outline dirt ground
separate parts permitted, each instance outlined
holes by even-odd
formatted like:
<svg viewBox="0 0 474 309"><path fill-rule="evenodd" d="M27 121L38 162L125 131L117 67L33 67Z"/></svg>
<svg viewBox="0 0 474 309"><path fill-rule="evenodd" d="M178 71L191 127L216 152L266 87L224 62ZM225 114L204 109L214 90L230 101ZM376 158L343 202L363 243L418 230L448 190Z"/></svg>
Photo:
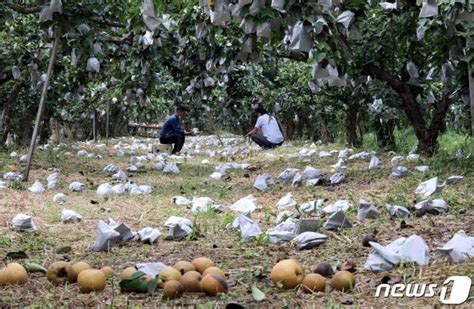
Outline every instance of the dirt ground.
<svg viewBox="0 0 474 309"><path fill-rule="evenodd" d="M435 249L442 246L461 228L469 235L474 235L474 190L473 167L467 170L457 169L455 165L423 174L414 173L403 179L391 179L391 156L387 154L377 154L383 165L380 170L368 172L368 161L348 161L345 182L335 186L326 184L313 187L302 186L293 191L290 184L276 184L263 194L253 188L253 182L260 173L267 172L275 179L285 168L292 167L302 170L308 165L320 169L327 180L333 171L330 165L337 162L337 154L321 160L317 154L321 150L340 150L341 146L331 145L316 146L316 155L304 159L297 155L304 148L310 149L310 143L300 142L274 150L258 151L226 157L219 155L208 157L207 149L220 150L226 148L208 145L179 165L181 173L174 175L165 175L154 170L154 162L146 162L146 171L129 175L129 179L137 183L153 186L154 192L148 196L120 196L105 200L96 195L97 186L113 180L101 171L104 166L111 162L126 171L131 156L126 149L124 158L115 156L114 144L131 142L130 137L111 141L109 146L97 148L95 144L78 144L61 147L57 153L52 150L38 150L28 183L15 184L15 188L0 190L0 256L5 263L7 252L24 251L31 261L47 267L54 261L85 261L97 268L108 265L118 272L126 267L145 262L161 262L171 265L180 260L190 260L202 256L209 257L226 272L230 293L212 297L196 294L185 294L180 300L162 301L160 289L153 295L120 293L118 277L111 278L102 293L81 294L76 285L54 286L40 273L31 274L26 286L0 286L0 306L81 307L85 306L104 307L188 307L211 308L237 304L247 307L300 307L309 308L349 306L355 307L410 306L417 307L441 305L439 297L425 298L375 298L375 291L382 278L388 276L403 283L436 283L441 285L447 277L455 275L474 276L474 259L457 265L438 253ZM356 219L357 208L349 210L348 216L354 227L331 232L322 229L322 225L327 217L323 214L313 216L321 219L319 232L330 236L327 242L310 250L298 251L294 244L270 245L261 240L252 242L242 240L239 234L226 228L237 215L228 207L244 196L252 194L256 197L258 209L252 215L263 231L275 226L276 202L290 191L299 204L321 198L326 199L325 205L343 199L352 201L356 207L360 198L373 202L381 212L381 217L360 223ZM319 262L326 261L335 267L347 259L357 264L355 289L349 293L333 291L327 286L326 293L306 294L300 290L280 291L271 282L269 274L274 263L289 257L298 259L304 266L306 274L312 272ZM363 266L371 249L361 246L361 238L372 232L383 246L400 237L417 234L425 240L430 248L430 266L402 265L388 273L375 273L365 270ZM429 215L392 220L384 206L386 202L411 207L421 199L414 194L414 190L421 181L438 175L440 182L452 174L465 175L463 182L447 187L432 197L445 199L449 206L449 214L437 216ZM127 224L134 232L148 226L160 229L162 235L156 244L148 245L135 241L113 246L112 251L99 253L89 250L94 242L98 220L110 219ZM199 238L180 241L164 240L167 232L163 225L167 218L172 215L186 217L193 221ZM176 205L171 201L176 194L189 198L207 196L225 207L225 212L193 214L190 207ZM53 166L61 170L61 188L36 195L25 190L37 179L46 185L45 180ZM17 213L31 214L39 231L32 233L17 233L8 226ZM253 167L249 170L231 170L228 178L218 181L209 177L216 165L226 162L248 163ZM83 215L83 221L75 224L63 224L60 219L62 208L72 209ZM5 153L1 155L1 172L22 170L15 160ZM81 194L68 191L69 183L76 180L87 184L87 190ZM255 302L250 288L254 284L266 294L266 300ZM102 155L102 159L76 157L79 148ZM53 203L53 197L57 192L67 193L67 203L63 206ZM415 162L402 162L408 168L431 163L427 158ZM59 248L71 247L70 252L57 254ZM465 306L471 306L474 293L472 288L470 296ZM249 144L242 143L229 146L247 148ZM208 159L212 164L201 165L202 159ZM200 138L210 143L215 137ZM145 150L138 150L135 155L147 154ZM143 138L144 143L154 142Z"/></svg>

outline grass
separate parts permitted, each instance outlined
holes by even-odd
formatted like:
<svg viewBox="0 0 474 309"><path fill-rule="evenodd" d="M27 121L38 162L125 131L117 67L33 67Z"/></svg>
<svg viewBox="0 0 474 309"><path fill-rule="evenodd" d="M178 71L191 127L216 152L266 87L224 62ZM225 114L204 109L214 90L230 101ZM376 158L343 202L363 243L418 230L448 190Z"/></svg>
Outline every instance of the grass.
<svg viewBox="0 0 474 309"><path fill-rule="evenodd" d="M101 172L106 163L114 163L124 170L129 165L130 153L121 158L114 156L115 151L110 147L100 148L83 144L61 147L58 158L52 150L38 150L28 184L21 183L0 192L0 256L5 257L8 252L24 250L32 261L47 266L57 260L86 261L95 267L109 265L118 271L139 262L161 262L172 265L179 260L190 260L199 256L211 257L228 275L230 294L211 299L200 295L186 295L179 300L162 302L159 291L155 297L119 293L117 278L111 280L104 292L96 294L80 294L75 284L62 287L53 286L40 274L32 274L26 287L0 287L0 305L44 307L57 306L137 307L164 306L211 308L221 307L230 302L252 307L279 307L338 308L349 302L355 307L404 305L417 306L430 306L436 304L436 299L375 299L375 282L386 274L375 274L362 269L369 251L359 244L366 233L374 233L383 245L399 237L417 234L423 237L432 249L442 245L461 228L472 235L474 223L474 189L473 168L467 157L473 152L460 136L451 134L440 138L440 150L434 158L423 158L418 162L402 162L411 169L420 164L430 165L432 171L425 175L413 173L403 180L388 179L391 172L390 156L378 150L384 168L373 172L367 172L368 161L349 161L346 181L337 186L300 187L293 191L290 185L276 184L266 193L258 192L251 186L256 177L263 172L269 172L274 178L286 168L295 167L303 170L307 164L319 168L328 178L332 171L330 164L335 164L336 158L321 159L317 156L303 159L293 157L303 148L309 148L310 143L298 141L271 151L238 154L229 159L218 156L209 159L212 163L209 167L201 164L209 147L203 147L200 154L180 165L181 173L177 175L164 175L154 171L152 163L146 163L147 170L130 178L135 182L154 186L153 195L135 197L125 196L102 200L95 195L95 189L100 184L111 180ZM238 232L226 229L236 216L228 207L243 196L253 194L257 199L258 210L251 215L264 230L275 226L276 202L290 191L299 204L320 198L327 199L325 205L346 198L356 205L361 197L373 202L381 211L380 218L362 223L355 222L356 210L350 210L347 215L355 227L330 233L320 228L327 216L320 216L319 232L325 233L331 238L328 242L311 250L298 251L293 244L277 245L266 244L264 236L260 236L252 243L241 239ZM300 291L278 291L269 279L269 273L274 263L285 258L296 258L302 262L309 274L318 262L326 261L335 266L346 260L353 260L359 268L356 274L357 284L352 294L333 292L325 294L305 294ZM443 198L449 203L448 215L405 219L408 228L402 228L400 219L391 219L384 205L390 203L412 207L419 198L412 193L419 183L433 176L438 176L442 182L450 174L465 175L464 181L435 194L433 198ZM134 231L148 226L160 228L163 235L156 245L144 245L134 241L121 245L115 245L111 253L94 253L89 250L94 240L97 220L110 218L128 224ZM431 265L423 267L409 265L398 268L387 274L402 277L403 282L427 283L432 281L441 282L450 275L472 273L473 261L455 266L433 252ZM162 226L168 216L185 216L195 223L193 237L179 242L164 240L166 232ZM190 206L177 206L172 203L172 197L180 194L188 198L208 196L227 210L223 213L210 212L193 215ZM61 188L41 195L30 194L25 190L36 179L45 180L51 167L59 167L61 171ZM67 193L67 204L63 206L83 214L83 222L72 225L65 225L59 221L62 206L52 203L52 197L59 191ZM216 165L226 161L248 163L254 168L250 171L231 170L229 180L216 181L208 177ZM39 229L38 233L15 233L6 226L17 213L32 214ZM7 153L0 153L0 172L22 169ZM76 153L80 148L104 156L102 160L63 156L67 152ZM81 194L68 192L67 185L76 179L88 184L87 190ZM266 300L258 304L254 302L249 288L255 283L266 295ZM341 145L319 145L316 151L340 149ZM56 249L70 245L73 251L59 255ZM454 161L451 155L462 152ZM408 137L406 149L411 147Z"/></svg>

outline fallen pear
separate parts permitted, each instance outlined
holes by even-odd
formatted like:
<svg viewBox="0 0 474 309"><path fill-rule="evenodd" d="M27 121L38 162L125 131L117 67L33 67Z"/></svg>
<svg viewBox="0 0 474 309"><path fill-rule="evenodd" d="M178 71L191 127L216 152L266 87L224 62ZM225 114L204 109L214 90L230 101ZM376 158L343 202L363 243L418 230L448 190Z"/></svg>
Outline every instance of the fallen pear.
<svg viewBox="0 0 474 309"><path fill-rule="evenodd" d="M75 272L71 265L67 262L61 261L57 261L59 262L55 262L49 266L48 270L46 275L48 280L56 284L61 285L65 283L67 281L71 283L75 282L76 278Z"/></svg>
<svg viewBox="0 0 474 309"><path fill-rule="evenodd" d="M9 263L8 265L0 270L0 286L5 285L21 285L25 284L28 280L28 275L25 268L21 265L17 263Z"/></svg>
<svg viewBox="0 0 474 309"><path fill-rule="evenodd" d="M193 266L197 269L196 270L202 274L203 274L206 269L212 266L214 266L214 262L208 258L204 257L200 257L195 259L192 261Z"/></svg>
<svg viewBox="0 0 474 309"><path fill-rule="evenodd" d="M166 299L174 299L179 298L183 295L184 289L183 285L178 281L176 280L170 280L165 282L163 289L163 298Z"/></svg>
<svg viewBox="0 0 474 309"><path fill-rule="evenodd" d="M355 278L353 274L351 272L342 270L336 273L331 280L330 283L333 289L341 291L348 291L354 288L356 281L355 283Z"/></svg>
<svg viewBox="0 0 474 309"><path fill-rule="evenodd" d="M77 284L81 292L86 293L95 292L104 290L106 283L106 279L105 275L102 271L94 269L87 269L80 272L77 279Z"/></svg>
<svg viewBox="0 0 474 309"><path fill-rule="evenodd" d="M209 296L215 296L219 293L227 293L228 291L228 286L226 280L222 278L219 276L213 274L209 274L205 276L204 275L201 281L201 287L205 294Z"/></svg>
<svg viewBox="0 0 474 309"><path fill-rule="evenodd" d="M271 278L274 284L282 283L283 289L292 289L296 287L303 282L304 274L304 269L300 263L293 259L287 259L279 262L272 268L271 274Z"/></svg>
<svg viewBox="0 0 474 309"><path fill-rule="evenodd" d="M195 271L190 271L185 273L182 277L180 281L184 288L185 292L193 293L197 293L202 292L202 289L200 284L202 279L202 275L199 272Z"/></svg>

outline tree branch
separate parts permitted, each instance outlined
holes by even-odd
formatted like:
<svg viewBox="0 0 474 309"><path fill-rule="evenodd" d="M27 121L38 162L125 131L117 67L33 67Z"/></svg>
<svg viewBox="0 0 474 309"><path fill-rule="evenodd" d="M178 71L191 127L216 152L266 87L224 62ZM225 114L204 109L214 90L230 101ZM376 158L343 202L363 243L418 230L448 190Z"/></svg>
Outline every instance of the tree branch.
<svg viewBox="0 0 474 309"><path fill-rule="evenodd" d="M379 67L372 64L368 65L369 72L375 76L375 77L381 81L386 82L392 88L397 92L402 91L406 91L408 87L409 86L403 87L405 86L403 82L398 78L397 77L392 75Z"/></svg>
<svg viewBox="0 0 474 309"><path fill-rule="evenodd" d="M25 14L29 14L38 13L42 10L42 7L40 6L27 6L9 3L6 3L6 4L10 9L15 11L19 13Z"/></svg>
<svg viewBox="0 0 474 309"><path fill-rule="evenodd" d="M118 45L127 45L132 46L133 44L133 38L134 36L132 32L129 33L121 38L111 37L105 39L106 42L112 43Z"/></svg>
<svg viewBox="0 0 474 309"><path fill-rule="evenodd" d="M423 112L422 111L417 104L416 100L416 96L409 85L401 80L397 77L392 75L381 68L373 64L369 64L368 67L369 71L379 80L386 83L394 90L395 90L402 100L404 110L407 117L414 129L416 135L419 140L426 138L426 122L423 116Z"/></svg>
<svg viewBox="0 0 474 309"><path fill-rule="evenodd" d="M429 133L433 134L438 132L437 128L441 126L442 121L444 121L446 114L447 113L450 106L458 94L458 93L457 89L456 91L452 91L448 93L435 103L435 108L429 128Z"/></svg>
<svg viewBox="0 0 474 309"><path fill-rule="evenodd" d="M107 19L101 15L97 15L87 11L83 10L77 10L79 11L69 13L65 12L61 14L70 18L78 15L85 18L94 23L106 26L121 28L125 28L126 26L119 22L113 21ZM42 6L27 6L9 3L6 5L12 10L22 14L31 14L38 13L42 10Z"/></svg>
<svg viewBox="0 0 474 309"><path fill-rule="evenodd" d="M278 58L282 58L297 61L303 62L307 62L308 58L308 57L307 53L305 56L303 53L277 53L276 56Z"/></svg>
<svg viewBox="0 0 474 309"><path fill-rule="evenodd" d="M90 12L83 10L81 10L77 12L80 16L85 18L89 20L94 23L106 26L108 26L120 28L124 28L127 27L119 22L109 20L104 17L105 16L93 14Z"/></svg>

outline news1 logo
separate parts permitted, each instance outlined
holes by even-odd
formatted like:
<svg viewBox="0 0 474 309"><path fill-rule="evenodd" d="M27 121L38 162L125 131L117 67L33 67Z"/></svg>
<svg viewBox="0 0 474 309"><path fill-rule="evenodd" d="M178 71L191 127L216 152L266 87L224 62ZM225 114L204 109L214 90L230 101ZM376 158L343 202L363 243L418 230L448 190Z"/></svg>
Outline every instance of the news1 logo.
<svg viewBox="0 0 474 309"><path fill-rule="evenodd" d="M440 287L436 284L396 284L392 285L386 284L382 284L377 287L375 297L381 297L382 291L384 291L382 297L390 297L399 298L403 297L420 298L420 297L429 298L439 295L441 303L449 305L456 305L464 303L468 299L472 282L470 277L464 276L451 276L444 281L442 286Z"/></svg>

